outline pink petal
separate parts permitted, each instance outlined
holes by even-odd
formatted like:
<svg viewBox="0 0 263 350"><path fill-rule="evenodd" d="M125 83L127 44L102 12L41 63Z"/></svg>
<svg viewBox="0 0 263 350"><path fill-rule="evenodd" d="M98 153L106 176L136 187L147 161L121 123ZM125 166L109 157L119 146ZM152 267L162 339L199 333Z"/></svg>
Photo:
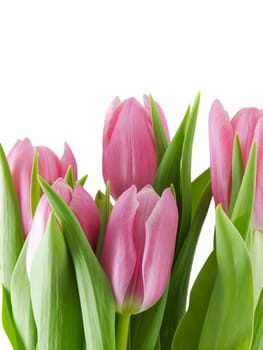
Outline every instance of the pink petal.
<svg viewBox="0 0 263 350"><path fill-rule="evenodd" d="M221 103L217 100L215 100L211 108L209 118L209 135L210 153L211 175L212 191L216 205L220 202L225 211L228 212L229 207L232 165L233 132L228 113L224 109Z"/></svg>
<svg viewBox="0 0 263 350"><path fill-rule="evenodd" d="M70 166L71 164L73 172L75 181L78 177L77 167L77 163L74 155L71 149L67 143L65 141L64 146L64 152L61 159L60 158L61 166L61 171L62 171L60 175L62 177L64 177L66 173L69 166Z"/></svg>
<svg viewBox="0 0 263 350"><path fill-rule="evenodd" d="M57 178L62 176L61 166L60 161L56 154L50 149L48 147L42 146L38 146L34 148L37 150L38 154L39 173L42 178L46 181L50 183L53 183Z"/></svg>
<svg viewBox="0 0 263 350"><path fill-rule="evenodd" d="M106 230L101 258L101 263L110 280L117 305L120 309L124 301L124 299L132 277L136 262L136 252L133 240L133 232L134 218L139 204L136 195L136 187L132 186L119 197L111 213Z"/></svg>
<svg viewBox="0 0 263 350"><path fill-rule="evenodd" d="M103 138L103 142L107 144L108 143L110 139L115 125L117 121L119 112L117 112L117 110L121 103L121 100L118 98L120 97L115 97L114 99L109 106L107 110L104 123Z"/></svg>
<svg viewBox="0 0 263 350"><path fill-rule="evenodd" d="M144 310L156 303L163 294L166 288L169 278L171 270L174 254L178 221L178 214L176 202L170 189L166 189L163 193L161 198L157 203L153 211L146 224L146 237L142 268L143 273L144 293L144 299L141 311Z"/></svg>
<svg viewBox="0 0 263 350"><path fill-rule="evenodd" d="M89 194L81 185L77 184L73 190L72 199L70 203L70 207L76 216L83 230L93 249L95 249L97 243L100 226L100 216L96 204L92 198Z"/></svg>
<svg viewBox="0 0 263 350"><path fill-rule="evenodd" d="M160 105L155 101L155 103L158 109L160 116L160 117L164 131L166 135L167 140L170 141L169 129L168 126L166 118L164 113ZM145 95L143 95L143 99L145 108L148 110L149 115L151 115L150 100L149 96Z"/></svg>
<svg viewBox="0 0 263 350"><path fill-rule="evenodd" d="M141 305L144 297L144 286L142 272L142 262L144 254L146 229L145 223L146 223L160 197L158 195L151 186L147 186L138 192L137 197L139 204L134 220L134 225L133 229L134 233L134 244L137 256L136 264L133 275L132 280L127 291L126 298L135 301L136 304Z"/></svg>
<svg viewBox="0 0 263 350"><path fill-rule="evenodd" d="M7 157L9 165L20 204L21 212L24 234L26 235L30 229L32 220L31 214L30 201L30 188L32 167L34 155L34 149L29 139L27 138L22 141L18 140L9 153Z"/></svg>
<svg viewBox="0 0 263 350"><path fill-rule="evenodd" d="M257 145L257 166L256 189L254 206L253 225L255 229L261 229L262 231L263 223L263 118L261 118L258 122L255 131L254 140L256 141Z"/></svg>
<svg viewBox="0 0 263 350"><path fill-rule="evenodd" d="M139 102L132 98L123 102L121 110L119 114L117 122L112 133L110 142L103 150L103 175L105 181L109 180L111 185L111 192L114 198L116 198L134 183L139 190L147 184L152 183L156 172L157 164L155 148L152 131L149 125L149 117L146 111Z"/></svg>
<svg viewBox="0 0 263 350"><path fill-rule="evenodd" d="M234 132L238 134L241 146L244 164L246 165L248 159L251 146L254 138L254 134L257 123L259 119L263 116L263 112L261 110L254 108L243 108L235 115L231 122Z"/></svg>

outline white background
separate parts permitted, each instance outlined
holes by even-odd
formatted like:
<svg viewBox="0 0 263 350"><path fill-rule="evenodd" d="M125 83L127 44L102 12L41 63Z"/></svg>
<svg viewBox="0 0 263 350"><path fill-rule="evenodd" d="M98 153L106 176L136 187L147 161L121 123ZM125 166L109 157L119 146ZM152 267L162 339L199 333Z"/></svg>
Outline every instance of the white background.
<svg viewBox="0 0 263 350"><path fill-rule="evenodd" d="M101 150L103 121L106 109L113 98L117 95L122 99L133 96L140 100L143 93L151 93L161 105L167 117L171 135L175 132L188 104L193 102L197 92L201 91L201 102L193 155L193 178L209 165L207 123L210 106L215 98L219 98L231 116L240 108L246 106L262 107L263 57L262 42L262 13L259 1L139 1L61 1L1 1L0 6L0 141L7 152L18 138L29 137L34 145L42 144L53 148L58 154L62 153L64 140L69 143L78 160L80 174L89 173L89 179L86 188L94 195L98 188L104 189L101 172ZM211 249L213 229L213 204L199 243L191 282ZM0 334L0 349L10 349L4 335Z"/></svg>

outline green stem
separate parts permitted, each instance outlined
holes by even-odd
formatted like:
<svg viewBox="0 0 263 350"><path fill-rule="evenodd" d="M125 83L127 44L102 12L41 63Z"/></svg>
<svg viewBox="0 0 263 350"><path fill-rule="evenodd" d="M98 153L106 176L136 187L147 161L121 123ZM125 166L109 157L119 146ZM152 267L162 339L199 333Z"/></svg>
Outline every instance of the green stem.
<svg viewBox="0 0 263 350"><path fill-rule="evenodd" d="M126 350L127 348L128 339L129 331L130 318L130 314L118 314L117 333L116 346L116 350Z"/></svg>

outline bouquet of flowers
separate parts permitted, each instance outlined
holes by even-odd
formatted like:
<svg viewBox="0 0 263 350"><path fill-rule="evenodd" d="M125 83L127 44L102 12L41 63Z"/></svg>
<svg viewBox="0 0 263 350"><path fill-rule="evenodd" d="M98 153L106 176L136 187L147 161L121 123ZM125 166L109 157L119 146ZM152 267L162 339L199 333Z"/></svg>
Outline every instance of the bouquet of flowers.
<svg viewBox="0 0 263 350"><path fill-rule="evenodd" d="M255 108L243 108L231 120L218 99L213 104L209 114L210 167L192 181L191 172L192 150L200 98L198 94L193 104L188 107L177 130L171 138L163 110L151 96L144 96L144 106L132 97L123 101L115 97L106 114L103 135L102 171L106 189L99 190L94 199L85 189L87 176L79 177L76 158L67 143L61 160L49 147L33 146L29 139L18 141L7 155L0 146L0 260L2 291L2 324L14 350L163 350L248 349L259 350L263 348L263 253L262 218L263 200L263 111ZM189 279L196 247L212 196L216 205L215 216L214 247L189 292ZM187 299L190 292L189 305Z"/></svg>

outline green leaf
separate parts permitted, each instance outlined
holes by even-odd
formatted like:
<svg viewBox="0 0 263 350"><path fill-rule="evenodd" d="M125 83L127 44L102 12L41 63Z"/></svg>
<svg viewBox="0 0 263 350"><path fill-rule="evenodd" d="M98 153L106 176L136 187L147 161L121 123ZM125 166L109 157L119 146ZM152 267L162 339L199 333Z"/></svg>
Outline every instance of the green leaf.
<svg viewBox="0 0 263 350"><path fill-rule="evenodd" d="M166 150L168 145L168 141L165 133L163 127L158 109L154 100L152 96L150 94L150 101L151 113L152 121L154 136L155 143L157 156L157 161L158 165L159 165Z"/></svg>
<svg viewBox="0 0 263 350"><path fill-rule="evenodd" d="M263 312L263 289L262 289L259 297L255 312L254 321L253 344L252 342L251 350L258 350L263 348L263 316L262 318Z"/></svg>
<svg viewBox="0 0 263 350"><path fill-rule="evenodd" d="M22 225L21 220L20 208L12 177L5 154L1 145L0 146L0 221L0 264L3 282L5 288L10 292L10 283L12 274L18 257L24 242Z"/></svg>
<svg viewBox="0 0 263 350"><path fill-rule="evenodd" d="M200 204L200 199L206 188L210 186L210 168L208 168L202 173L192 182L191 189L192 204L191 213L191 222L195 214L197 209Z"/></svg>
<svg viewBox="0 0 263 350"><path fill-rule="evenodd" d="M26 262L27 240L23 247L17 262L12 276L11 283L11 301L13 313L14 323L22 343L25 350L35 350L37 342L36 326L33 315L31 299L29 282L26 269Z"/></svg>
<svg viewBox="0 0 263 350"><path fill-rule="evenodd" d="M249 350L251 344L253 325L254 303L253 276L251 262L248 250L240 234L224 212L221 206L218 206L216 210L216 253L218 269L218 274L205 319L198 349L209 349L213 343L213 350L232 349Z"/></svg>
<svg viewBox="0 0 263 350"><path fill-rule="evenodd" d="M200 94L198 94L195 100L192 108L189 115L185 129L184 141L183 143L181 159L180 177L180 181L181 205L179 219L179 229L177 238L176 249L176 256L180 251L181 247L188 232L191 219L191 209L192 205L191 196L191 172L192 152L193 142L195 131L197 117L200 100Z"/></svg>
<svg viewBox="0 0 263 350"><path fill-rule="evenodd" d="M189 106L181 123L176 133L171 141L168 146L162 158L162 160L158 168L156 176L154 182L154 187L157 193L161 195L164 189L170 187L171 184L173 184L175 188L177 197L180 196L180 174L181 156L184 139L184 135L185 129L190 113L190 106Z"/></svg>
<svg viewBox="0 0 263 350"><path fill-rule="evenodd" d="M130 330L131 348L133 350L153 350L159 339L159 334L162 322L165 306L166 304L168 288L167 288L165 293L159 301L153 306L149 309L141 313L134 315L132 315L131 320Z"/></svg>
<svg viewBox="0 0 263 350"><path fill-rule="evenodd" d="M86 181L88 177L87 173L86 175L85 175L78 180L77 183L78 183L83 186L84 186Z"/></svg>
<svg viewBox="0 0 263 350"><path fill-rule="evenodd" d="M63 350L82 349L84 337L83 331L80 305L73 265L62 233L53 213L50 214L45 233L41 241L33 260L30 272L30 283L33 311L37 326L38 342L38 348L41 349Z"/></svg>
<svg viewBox="0 0 263 350"><path fill-rule="evenodd" d="M242 153L239 138L237 134L236 133L234 140L233 146L232 165L232 169L231 190L230 201L229 212L230 216L231 216L240 188L241 185L244 172L244 167L242 157Z"/></svg>
<svg viewBox="0 0 263 350"><path fill-rule="evenodd" d="M72 188L74 188L75 184L74 174L73 169L71 165L70 164L65 175L64 179L67 184Z"/></svg>
<svg viewBox="0 0 263 350"><path fill-rule="evenodd" d="M195 350L199 349L198 347L203 324L205 319L207 310L210 300L217 274L217 265L214 251L213 251L199 273L191 291L190 298L189 307L186 313L182 319L176 331L172 345L172 350Z"/></svg>
<svg viewBox="0 0 263 350"><path fill-rule="evenodd" d="M6 288L2 285L2 322L3 328L8 337L10 342L12 345L14 350L23 350L23 347L19 340L19 337L16 330L14 323L10 298L10 295Z"/></svg>
<svg viewBox="0 0 263 350"><path fill-rule="evenodd" d="M62 226L64 235L72 256L75 269L81 305L84 329L86 343L87 349L115 350L115 307L111 287L108 280L88 242L83 232L77 219L70 209L59 196L43 179L39 179L40 183Z"/></svg>
<svg viewBox="0 0 263 350"><path fill-rule="evenodd" d="M169 349L177 326L185 312L189 280L194 256L201 229L208 210L211 198L211 192L209 171L205 171L192 183L194 203L194 216L190 228L179 255L171 274L169 292L165 312L165 314L161 330L161 342L163 347Z"/></svg>
<svg viewBox="0 0 263 350"><path fill-rule="evenodd" d="M242 182L235 203L231 217L231 220L244 239L246 240L250 227L251 219L253 210L256 180L256 144L254 143L251 149L249 159L246 166Z"/></svg>
<svg viewBox="0 0 263 350"><path fill-rule="evenodd" d="M103 194L100 190L96 195L95 201L98 208L100 214L101 224L98 241L96 249L96 255L99 259L100 257L103 244L106 227L110 213L112 209L112 205L110 201L110 187L109 182L107 182L105 194Z"/></svg>
<svg viewBox="0 0 263 350"><path fill-rule="evenodd" d="M35 211L41 196L41 189L38 181L37 178L39 170L38 163L38 154L36 150L35 150L34 154L34 158L32 168L31 176L30 195L31 217L32 216L33 217L35 213Z"/></svg>
<svg viewBox="0 0 263 350"><path fill-rule="evenodd" d="M260 295L261 291L263 287L263 268L262 270L263 262L263 236L261 231L252 231L249 236L250 239L248 243L252 264L254 276L254 288L255 304L256 304Z"/></svg>

